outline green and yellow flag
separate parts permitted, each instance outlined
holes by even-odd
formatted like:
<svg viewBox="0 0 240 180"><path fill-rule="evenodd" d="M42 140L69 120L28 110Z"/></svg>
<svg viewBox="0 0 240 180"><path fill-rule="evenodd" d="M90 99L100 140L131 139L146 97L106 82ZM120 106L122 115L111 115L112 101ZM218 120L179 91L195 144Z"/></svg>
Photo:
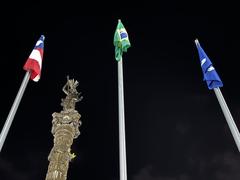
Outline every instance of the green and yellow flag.
<svg viewBox="0 0 240 180"><path fill-rule="evenodd" d="M115 58L118 62L119 61L123 58L122 57L123 52L127 52L127 50L130 46L131 48L130 40L129 42L128 34L124 26L121 21L122 20L118 20L118 24L114 35L114 43L113 41L115 48Z"/></svg>

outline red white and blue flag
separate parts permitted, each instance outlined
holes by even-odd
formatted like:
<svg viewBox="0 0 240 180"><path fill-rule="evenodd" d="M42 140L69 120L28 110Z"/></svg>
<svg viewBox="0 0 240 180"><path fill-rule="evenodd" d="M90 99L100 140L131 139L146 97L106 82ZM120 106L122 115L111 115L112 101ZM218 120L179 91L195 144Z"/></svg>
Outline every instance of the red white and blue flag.
<svg viewBox="0 0 240 180"><path fill-rule="evenodd" d="M29 71L30 71L31 75L31 79L36 82L39 81L41 75L42 63L43 57L44 45L44 41L45 37L46 36L42 35L41 36L37 42L34 48L26 62L23 68L24 70Z"/></svg>

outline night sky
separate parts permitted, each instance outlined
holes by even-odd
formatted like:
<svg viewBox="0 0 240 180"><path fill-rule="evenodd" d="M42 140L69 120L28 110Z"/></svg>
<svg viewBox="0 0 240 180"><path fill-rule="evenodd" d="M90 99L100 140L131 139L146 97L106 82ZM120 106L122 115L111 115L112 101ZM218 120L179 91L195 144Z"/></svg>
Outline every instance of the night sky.
<svg viewBox="0 0 240 180"><path fill-rule="evenodd" d="M62 88L66 82L67 75L79 82L78 90L82 93L84 99L76 104L76 108L81 115L82 126L80 128L81 135L73 142L72 150L77 156L70 164L68 172L68 180L82 179L89 180L119 180L118 131L118 104L117 63L114 57L113 37L118 19L121 19L128 33L132 47L123 56L126 140L128 180L236 180L240 178L240 158L238 150L214 92L208 89L203 77L197 50L194 41L196 37L214 65L224 85L221 90L237 126L240 127L239 65L239 43L235 38L240 35L236 29L237 23L232 20L218 16L209 16L203 13L197 14L187 14L181 13L148 15L144 14L127 15L119 12L104 16L96 15L43 16L35 21L32 16L15 16L1 21L2 29L0 63L0 87L1 99L0 128L2 129L25 74L23 66L40 35L45 35L45 45L41 78L39 82L29 82L14 119L0 155L0 180L44 180L47 172L48 162L47 157L53 145L53 137L51 133L52 121L52 113L61 111L61 98L65 97Z"/></svg>

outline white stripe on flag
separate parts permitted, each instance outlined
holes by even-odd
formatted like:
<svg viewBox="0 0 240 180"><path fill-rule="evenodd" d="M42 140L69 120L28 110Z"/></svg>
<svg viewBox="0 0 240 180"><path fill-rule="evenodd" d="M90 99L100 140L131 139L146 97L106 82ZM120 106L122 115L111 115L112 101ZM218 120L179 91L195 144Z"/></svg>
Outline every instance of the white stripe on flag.
<svg viewBox="0 0 240 180"><path fill-rule="evenodd" d="M29 58L30 58L37 61L39 64L41 70L42 64L42 59L41 55L39 51L34 49L30 55Z"/></svg>

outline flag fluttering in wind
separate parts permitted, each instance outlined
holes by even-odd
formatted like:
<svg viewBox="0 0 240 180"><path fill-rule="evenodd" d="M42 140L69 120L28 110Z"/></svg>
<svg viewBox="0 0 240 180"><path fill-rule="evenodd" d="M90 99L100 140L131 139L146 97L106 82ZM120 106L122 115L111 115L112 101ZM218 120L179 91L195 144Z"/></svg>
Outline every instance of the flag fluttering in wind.
<svg viewBox="0 0 240 180"><path fill-rule="evenodd" d="M34 81L36 82L39 81L41 73L42 64L44 45L44 41L45 37L42 35L41 36L35 45L35 46L25 64L23 67L24 70L26 70L26 72L23 80L16 97L9 113L7 118L0 135L0 153L2 149L2 148L9 130L10 128L16 112L17 110L23 95L28 83L30 78Z"/></svg>
<svg viewBox="0 0 240 180"><path fill-rule="evenodd" d="M124 26L121 21L120 19L118 22L118 23L114 36L115 55L115 59L118 61L120 61L122 58L123 52L127 52L127 50L130 46L131 48L130 40L129 42L128 34Z"/></svg>
<svg viewBox="0 0 240 180"><path fill-rule="evenodd" d="M211 60L209 58L200 45L200 44L198 40L195 40L195 42L198 52L201 64L203 74L204 78L204 81L206 81L208 88L211 89L218 87L222 87L223 85L223 84L220 78L212 64Z"/></svg>
<svg viewBox="0 0 240 180"><path fill-rule="evenodd" d="M39 81L41 74L42 63L44 48L44 39L45 39L44 35L41 35L30 55L25 64L23 67L24 70L29 71L30 71L31 75L31 79L36 82Z"/></svg>
<svg viewBox="0 0 240 180"><path fill-rule="evenodd" d="M213 89L220 105L227 122L235 142L240 153L240 136L239 131L234 121L230 111L221 92L220 88L221 86L222 88L223 84L219 77L210 60L204 51L201 47L199 42L196 38L195 43L196 45L198 50L199 56L204 77L204 81L206 81L209 89Z"/></svg>

